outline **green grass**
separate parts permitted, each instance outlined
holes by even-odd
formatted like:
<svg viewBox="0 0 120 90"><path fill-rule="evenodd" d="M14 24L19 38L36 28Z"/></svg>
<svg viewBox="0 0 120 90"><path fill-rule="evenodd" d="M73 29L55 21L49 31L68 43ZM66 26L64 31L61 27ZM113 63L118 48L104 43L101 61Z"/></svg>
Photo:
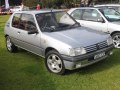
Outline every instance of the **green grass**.
<svg viewBox="0 0 120 90"><path fill-rule="evenodd" d="M44 59L43 59L40 57L23 50L19 50L18 53L10 53L6 50L5 45L4 33L3 31L5 23L9 17L9 16L5 15L7 16L0 16L0 90L120 90L120 49L114 50L114 54L108 58L100 62L90 66L80 69L66 72L66 75L62 76L49 73L46 69L44 63Z"/></svg>

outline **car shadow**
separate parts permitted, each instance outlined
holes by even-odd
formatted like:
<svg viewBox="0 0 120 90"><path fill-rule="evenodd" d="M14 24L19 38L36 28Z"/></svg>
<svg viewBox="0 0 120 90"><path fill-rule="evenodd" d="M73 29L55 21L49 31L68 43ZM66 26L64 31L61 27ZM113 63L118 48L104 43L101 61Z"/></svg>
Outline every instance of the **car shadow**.
<svg viewBox="0 0 120 90"><path fill-rule="evenodd" d="M103 60L98 62L86 67L74 70L66 70L66 73L63 75L68 75L75 74L75 73L83 75L86 74L93 74L98 72L102 72L102 71L110 69L114 67L115 66L120 65L120 59L119 61L120 56L117 55L120 53L119 49L115 49L114 51L113 49L113 55L109 56L109 57ZM26 55L28 55L32 58L37 58L34 60L39 61L40 59L40 57L36 55L26 51L22 49L20 49L19 52L21 52L25 54ZM42 68L44 67L45 68L44 62L43 63L44 66ZM43 61L45 60L42 58L41 58Z"/></svg>
<svg viewBox="0 0 120 90"><path fill-rule="evenodd" d="M44 59L39 56L36 55L31 53L31 52L26 51L22 49L19 49L18 51L19 53L17 54L22 54L22 56L25 55L25 57L29 57L31 62L35 62L33 63L31 63L27 65L25 65L21 68L19 72L21 72L28 76L29 77L31 77L34 81L37 77L37 79L33 84L34 86L34 83L39 83L40 90L47 90L52 89L50 90L55 90L55 86L54 82L50 77L52 74L47 71L44 63ZM27 63L29 61L28 59ZM35 61L32 61L33 60Z"/></svg>

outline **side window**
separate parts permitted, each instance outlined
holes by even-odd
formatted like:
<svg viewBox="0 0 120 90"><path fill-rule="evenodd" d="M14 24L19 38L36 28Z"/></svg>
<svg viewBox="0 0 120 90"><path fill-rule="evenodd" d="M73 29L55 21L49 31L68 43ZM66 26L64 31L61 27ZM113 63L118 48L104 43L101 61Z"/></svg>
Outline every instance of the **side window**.
<svg viewBox="0 0 120 90"><path fill-rule="evenodd" d="M19 25L20 29L22 29L27 31L31 31L36 30L36 27L35 22L33 16L34 15L26 14L22 14L20 23L20 27Z"/></svg>
<svg viewBox="0 0 120 90"><path fill-rule="evenodd" d="M75 19L80 20L82 14L82 10L78 10L78 9L74 11L71 13L71 16Z"/></svg>
<svg viewBox="0 0 120 90"><path fill-rule="evenodd" d="M15 14L14 14L12 22L12 27L19 28L20 19L20 15L22 14L17 14L19 13Z"/></svg>
<svg viewBox="0 0 120 90"><path fill-rule="evenodd" d="M81 19L89 21L93 21L98 22L96 21L101 21L102 19L101 15L99 14L97 10L91 9L87 9L89 10L85 10L83 14L83 18Z"/></svg>

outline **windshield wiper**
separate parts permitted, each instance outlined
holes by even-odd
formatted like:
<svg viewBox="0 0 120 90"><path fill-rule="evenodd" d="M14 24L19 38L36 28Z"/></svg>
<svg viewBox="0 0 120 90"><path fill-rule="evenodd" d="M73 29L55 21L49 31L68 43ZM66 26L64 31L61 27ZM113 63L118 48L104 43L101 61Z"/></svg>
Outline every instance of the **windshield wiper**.
<svg viewBox="0 0 120 90"><path fill-rule="evenodd" d="M69 26L69 28L71 28L77 25L78 26L79 26L81 25L77 22L75 23L74 24Z"/></svg>

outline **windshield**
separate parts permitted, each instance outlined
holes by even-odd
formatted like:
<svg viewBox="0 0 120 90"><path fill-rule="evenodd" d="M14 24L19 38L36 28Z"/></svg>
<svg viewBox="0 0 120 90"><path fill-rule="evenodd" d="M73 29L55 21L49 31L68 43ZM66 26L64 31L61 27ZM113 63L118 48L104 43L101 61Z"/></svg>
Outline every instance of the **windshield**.
<svg viewBox="0 0 120 90"><path fill-rule="evenodd" d="M48 32L52 31L56 31L65 30L73 28L80 26L72 17L71 19L71 15L70 17L66 12L62 11L60 12L56 12L42 13L36 15L36 18L39 26L42 32L43 31Z"/></svg>
<svg viewBox="0 0 120 90"><path fill-rule="evenodd" d="M105 9L100 9L101 13L103 13L103 14L106 18L107 20L111 22L118 21L120 20L120 13L114 9L112 8L103 8Z"/></svg>
<svg viewBox="0 0 120 90"><path fill-rule="evenodd" d="M111 6L112 9L113 7L116 11L120 12L120 6Z"/></svg>

